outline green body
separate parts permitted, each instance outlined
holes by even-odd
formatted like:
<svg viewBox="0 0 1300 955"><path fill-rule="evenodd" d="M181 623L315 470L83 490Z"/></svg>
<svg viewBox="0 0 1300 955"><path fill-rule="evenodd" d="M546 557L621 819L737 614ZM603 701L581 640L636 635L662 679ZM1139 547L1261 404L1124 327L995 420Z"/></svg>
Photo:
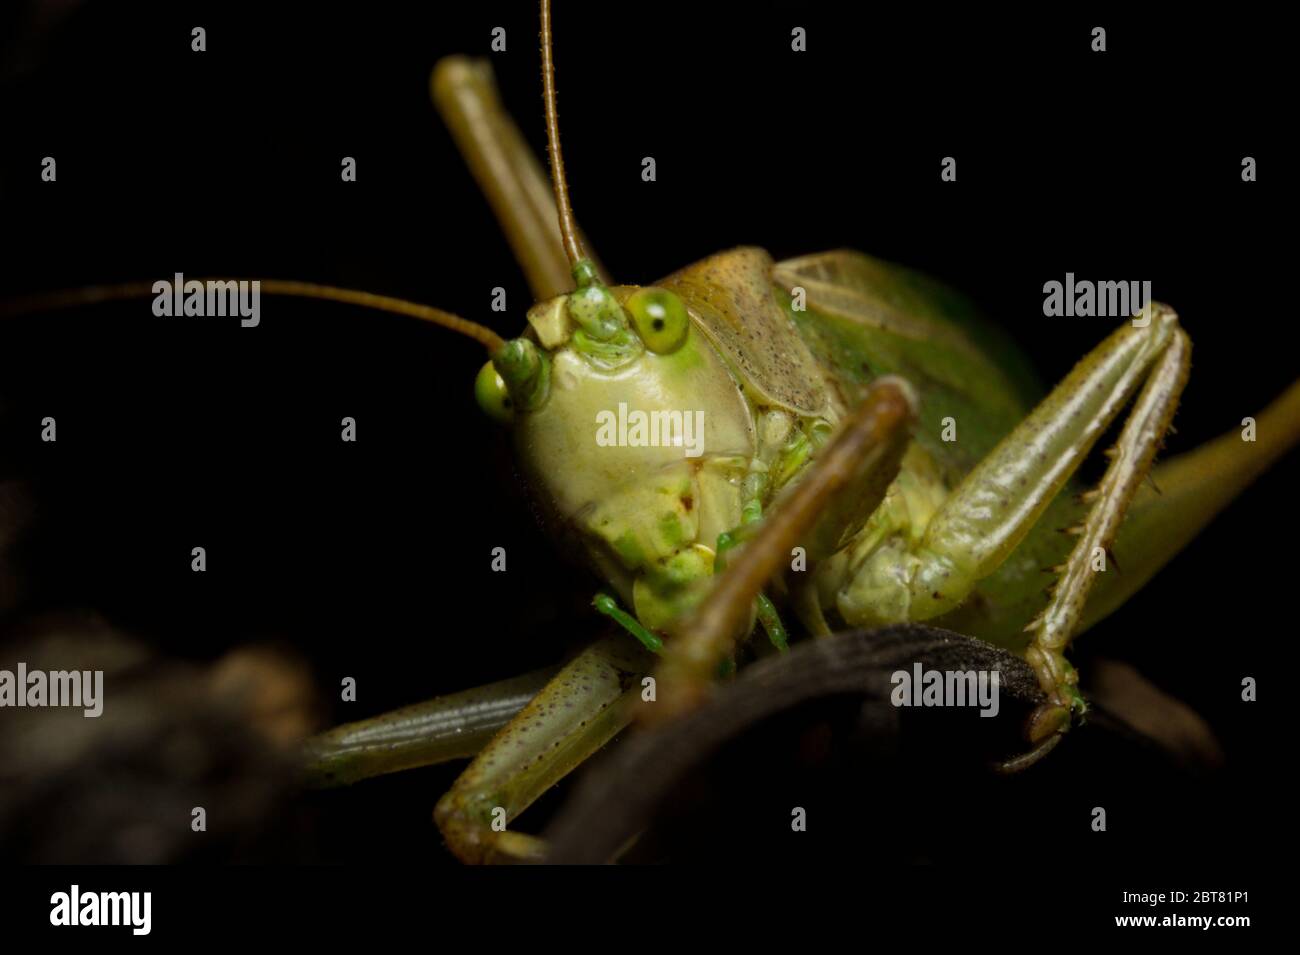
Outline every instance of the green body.
<svg viewBox="0 0 1300 955"><path fill-rule="evenodd" d="M887 565L889 546L919 540L929 518L972 467L1023 419L1038 397L1029 369L1012 346L979 319L964 298L914 273L853 253L831 253L776 264L759 249L737 249L706 259L657 283L676 294L689 310L692 328L683 345L667 355L627 345L591 347L565 296L539 304L529 313L532 335L549 361L549 385L543 401L516 421L522 461L542 493L560 536L575 536L598 571L651 629L666 632L700 598L713 569L714 543L804 472L819 448L870 381L888 373L903 377L917 392L920 414L914 442L884 502L873 511L846 509L829 516L810 544L810 585L791 597L808 630L815 632L908 619L908 607L892 605L861 567L870 558ZM1058 563L1069 547L1052 520L1069 522L1077 508L1065 492L1056 506L1063 512L1037 528L1000 569L943 623L1014 649L1024 646L1023 627L1044 604L1042 568ZM702 453L692 459L681 447L615 446L597 440L597 423L622 407L634 412L703 411ZM635 289L616 286L613 297L625 303Z"/></svg>
<svg viewBox="0 0 1300 955"><path fill-rule="evenodd" d="M904 458L902 473L891 491L920 486L929 505L938 505L978 462L1018 425L1045 394L1030 366L1015 344L984 318L967 298L918 272L853 252L839 252L775 265L774 294L823 370L852 404L871 380L890 373L904 377L920 397L919 422L913 434L915 450ZM1061 563L1073 541L1059 531L1080 521L1085 508L1076 500L1081 487L1070 481L1009 559L980 583L962 607L937 619L936 624L1019 651L1029 642L1026 625L1047 603L1044 569ZM918 536L924 529L922 513L915 521L896 521L888 530ZM835 577L844 570L835 559L825 573L825 587L845 583ZM804 310L798 310L789 289L801 283L807 294ZM872 621L844 620L852 625Z"/></svg>
<svg viewBox="0 0 1300 955"><path fill-rule="evenodd" d="M1262 471L1300 439L1300 382L1253 419L1248 442L1234 430L1196 450L1152 467L1187 378L1191 344L1172 309L1157 304L1139 321L1121 322L1048 393L1039 388L1022 357L959 296L927 278L853 252L832 252L776 263L761 249L737 249L704 259L648 288L610 287L566 207L550 59L549 4L542 2L543 56L554 187L498 101L487 62L454 57L440 62L432 78L433 97L516 253L536 300L525 336L512 340L426 308L405 310L484 341L492 358L475 381L479 403L492 418L513 423L521 463L558 538L573 540L633 614L602 593L593 605L622 626L566 663L491 741L439 803L434 816L452 851L464 861L540 859L545 845L524 833L500 829L611 738L633 717L668 720L700 700L751 613L779 649L785 637L765 589L786 601L811 633L899 620L923 620L1024 652L1046 695L1025 729L1034 751L1007 766L1022 769L1054 746L1083 702L1064 652L1071 636L1120 606ZM352 779L465 754L465 729L486 730L485 699L502 724L520 696L520 681L510 680L339 729L314 757L324 779ZM635 442L609 419L623 409L677 418L677 443ZM1080 496L1076 472L1102 434L1123 420L1101 483ZM1123 573L1109 572L1096 554L1112 555ZM546 674L520 678L531 688Z"/></svg>

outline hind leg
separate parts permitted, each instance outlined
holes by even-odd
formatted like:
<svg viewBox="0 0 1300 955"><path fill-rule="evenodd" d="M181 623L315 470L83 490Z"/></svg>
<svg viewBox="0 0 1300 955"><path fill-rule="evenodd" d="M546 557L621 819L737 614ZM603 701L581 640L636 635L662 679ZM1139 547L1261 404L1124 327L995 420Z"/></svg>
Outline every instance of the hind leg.
<svg viewBox="0 0 1300 955"><path fill-rule="evenodd" d="M1081 704L1064 650L1079 627L1082 609L1098 573L1105 571L1108 550L1141 481L1149 474L1155 454L1169 426L1188 375L1190 343L1171 309L1154 305L1152 320L1144 325L1126 324L1083 359L1031 414L967 475L930 521L920 542L914 547L882 547L863 564L852 584L854 603L865 608L888 607L916 622L931 619L956 607L1015 550L1139 386L1142 390L1114 448L1108 453L1112 460L1099 487L1084 496L1089 508L1081 524L1069 530L1079 538L1064 564L1056 568L1057 580L1046 608L1028 627L1033 637L1026 655L1049 699L1031 721L1029 737L1037 743L1067 726L1071 711Z"/></svg>

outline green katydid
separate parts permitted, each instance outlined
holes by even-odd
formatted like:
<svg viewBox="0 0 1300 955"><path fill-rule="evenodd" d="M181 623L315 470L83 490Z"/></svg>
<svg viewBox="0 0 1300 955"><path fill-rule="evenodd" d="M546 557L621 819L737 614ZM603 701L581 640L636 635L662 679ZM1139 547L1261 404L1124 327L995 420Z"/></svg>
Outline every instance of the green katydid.
<svg viewBox="0 0 1300 955"><path fill-rule="evenodd" d="M787 638L782 615L812 637L846 628L924 620L1025 654L1048 698L1026 730L1036 756L1056 745L1084 704L1064 652L1070 639L1135 592L1260 471L1300 437L1300 388L1294 386L1259 416L1253 444L1230 435L1156 468L1152 462L1187 377L1190 343L1171 308L1155 305L1147 322L1123 324L1043 398L1025 391L1013 358L985 346L973 309L958 295L914 272L853 252L830 252L779 262L754 247L719 253L646 287L611 284L574 222L560 149L548 1L542 0L542 47L551 183L498 102L487 65L455 57L438 64L431 81L434 99L498 217L537 299L524 334L508 341L484 327L428 306L306 283L263 282L261 291L341 301L421 318L473 337L489 351L474 387L483 410L515 430L521 461L559 534L575 539L609 587L594 603L625 630L596 643L557 671L519 677L336 729L313 742L313 772L334 783L475 755L434 813L451 849L465 861L539 857L544 847L534 838L501 828L622 729L646 674L658 679L653 718L668 719L702 697L738 642L760 629L779 650ZM1129 403L1133 403L1100 486L1086 491L1072 484L1079 464ZM629 441L619 417L624 408L669 422L668 441ZM74 304L148 292L148 287L122 286L44 302ZM1124 576L1099 572L1097 558L1113 548L1124 552ZM620 421L619 441L600 441L597 433L610 414ZM947 419L961 422L961 442L943 440ZM700 454L691 454L685 428L697 420ZM1056 585L1044 595L1043 567L1055 568ZM1159 496L1139 487L1153 473Z"/></svg>
<svg viewBox="0 0 1300 955"><path fill-rule="evenodd" d="M1161 305L1111 334L1040 402L1020 386L1015 358L981 346L978 318L961 297L918 274L853 252L838 251L776 263L760 249L742 248L712 256L645 288L608 285L575 224L565 181L556 117L549 2L542 2L543 76L554 204L543 174L496 99L488 66L456 58L440 63L433 76L433 96L508 235L537 298L526 335L493 349L475 384L481 405L515 429L521 460L557 526L578 537L587 556L622 602L600 594L595 604L662 658L657 667L658 701L645 712L667 719L701 696L736 642L760 626L779 644L784 635L769 598L778 597L808 632L924 620L1024 653L1048 698L1027 727L1033 760L1056 744L1084 704L1062 651L1073 637L1140 587L1265 466L1300 436L1300 387L1294 386L1258 418L1262 440L1247 445L1231 434L1154 470L1162 494L1139 493L1187 378L1190 343L1173 310ZM623 727L648 655L628 640L612 636L570 663L486 746L438 806L436 818L454 853L468 861L538 856L539 841L492 825L494 818L509 820ZM704 411L704 454L692 458L679 446L608 446L596 439L600 417L623 407L654 413ZM358 774L384 724L368 722L342 728L322 742L322 763ZM1074 473L1097 439L1136 395L1100 486L1087 491L1073 486ZM1125 575L1096 573L1098 555L1123 546ZM458 705L448 697L415 712L439 725ZM941 439L945 419L962 421L961 443ZM1057 585L1043 593L1043 567L1055 569ZM420 735L409 718L392 740ZM726 547L744 540L719 577ZM792 552L807 561L802 571L788 572Z"/></svg>

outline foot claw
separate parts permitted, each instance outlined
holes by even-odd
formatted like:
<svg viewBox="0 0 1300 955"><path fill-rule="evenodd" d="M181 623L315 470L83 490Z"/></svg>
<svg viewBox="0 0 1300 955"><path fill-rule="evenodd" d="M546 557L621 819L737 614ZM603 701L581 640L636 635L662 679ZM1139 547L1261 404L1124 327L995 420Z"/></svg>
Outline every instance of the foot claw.
<svg viewBox="0 0 1300 955"><path fill-rule="evenodd" d="M1071 707L1057 703L1045 703L1036 708L1029 717L1026 728L1026 736L1031 743L1038 744L1055 734L1063 733L1069 728Z"/></svg>

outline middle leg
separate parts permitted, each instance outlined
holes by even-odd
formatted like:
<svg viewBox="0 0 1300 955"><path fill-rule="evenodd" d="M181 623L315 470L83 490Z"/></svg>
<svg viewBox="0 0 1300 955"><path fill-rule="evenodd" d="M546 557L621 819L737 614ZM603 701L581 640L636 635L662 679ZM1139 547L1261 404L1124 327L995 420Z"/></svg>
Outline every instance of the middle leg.
<svg viewBox="0 0 1300 955"><path fill-rule="evenodd" d="M640 677L649 670L651 654L619 634L599 640L567 664L480 753L437 804L434 817L450 849L465 863L540 860L545 846L536 837L507 830L505 826L550 788L614 737L630 720L630 700L641 691Z"/></svg>

